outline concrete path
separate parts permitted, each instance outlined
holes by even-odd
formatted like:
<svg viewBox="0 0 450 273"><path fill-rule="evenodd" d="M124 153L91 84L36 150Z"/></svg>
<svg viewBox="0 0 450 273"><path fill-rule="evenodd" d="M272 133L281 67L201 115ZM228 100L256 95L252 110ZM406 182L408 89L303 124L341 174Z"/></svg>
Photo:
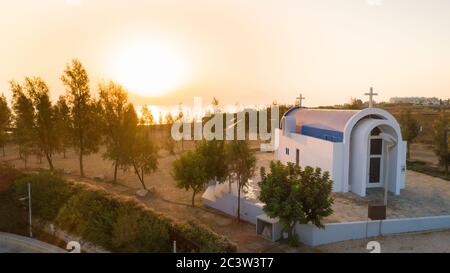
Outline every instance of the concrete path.
<svg viewBox="0 0 450 273"><path fill-rule="evenodd" d="M13 234L0 232L0 253L67 253L66 251L58 247L30 238Z"/></svg>

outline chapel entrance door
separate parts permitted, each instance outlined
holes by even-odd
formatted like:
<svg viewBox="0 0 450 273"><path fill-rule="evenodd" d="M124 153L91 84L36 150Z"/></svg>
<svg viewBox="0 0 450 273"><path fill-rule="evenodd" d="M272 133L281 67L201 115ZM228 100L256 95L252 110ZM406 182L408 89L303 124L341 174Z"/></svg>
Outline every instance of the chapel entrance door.
<svg viewBox="0 0 450 273"><path fill-rule="evenodd" d="M370 145L369 146L369 158L368 163L367 184L367 188L379 187L383 186L383 170L384 164L383 141L380 136L381 130L377 127L372 130L369 140Z"/></svg>

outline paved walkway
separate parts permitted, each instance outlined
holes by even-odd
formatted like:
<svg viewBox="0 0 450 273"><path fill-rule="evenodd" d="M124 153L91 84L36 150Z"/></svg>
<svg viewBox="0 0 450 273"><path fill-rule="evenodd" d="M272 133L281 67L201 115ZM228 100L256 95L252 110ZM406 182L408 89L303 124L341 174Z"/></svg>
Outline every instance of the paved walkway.
<svg viewBox="0 0 450 273"><path fill-rule="evenodd" d="M62 249L52 245L30 238L18 235L7 233L0 232L0 253L68 253Z"/></svg>

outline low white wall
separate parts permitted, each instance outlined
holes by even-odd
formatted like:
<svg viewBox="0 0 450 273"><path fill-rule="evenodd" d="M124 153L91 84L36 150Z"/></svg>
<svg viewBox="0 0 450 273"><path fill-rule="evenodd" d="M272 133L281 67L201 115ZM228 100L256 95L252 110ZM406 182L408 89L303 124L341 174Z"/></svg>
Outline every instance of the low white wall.
<svg viewBox="0 0 450 273"><path fill-rule="evenodd" d="M207 206L221 211L232 216L237 217L237 209L238 205L237 202L238 198L232 194L228 193L224 193L219 197L215 198L215 201L208 198L203 197L203 203ZM262 204L258 204L253 202L245 201L247 200L241 198L240 213L241 219L256 225L256 221L257 216L264 213L262 209ZM213 185L209 187L214 187Z"/></svg>
<svg viewBox="0 0 450 273"><path fill-rule="evenodd" d="M301 242L311 246L315 246L342 241L355 239L359 239L378 236L411 232L416 232L437 230L450 229L450 215L444 216L420 217L416 218L390 219L379 221L364 221L326 224L324 229L320 229L310 224L300 224L296 225L296 231Z"/></svg>
<svg viewBox="0 0 450 273"><path fill-rule="evenodd" d="M443 216L437 216L410 218L390 219L379 221L361 221L325 224L325 229L320 229L311 224L297 224L295 228L301 242L310 246L314 246L355 239L359 239L394 234L450 229L450 214ZM237 213L237 196L229 193L220 192L220 196L214 196L215 185L210 185L202 198L205 205L223 212L231 216L236 217ZM251 202L241 199L241 219L256 225L258 215L265 214L262 210L263 204Z"/></svg>

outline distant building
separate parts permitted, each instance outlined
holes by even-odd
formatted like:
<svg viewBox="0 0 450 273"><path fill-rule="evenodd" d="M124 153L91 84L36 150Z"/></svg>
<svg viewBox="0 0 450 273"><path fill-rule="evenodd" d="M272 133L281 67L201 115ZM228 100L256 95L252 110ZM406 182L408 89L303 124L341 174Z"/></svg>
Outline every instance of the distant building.
<svg viewBox="0 0 450 273"><path fill-rule="evenodd" d="M390 103L408 103L416 105L431 106L437 106L441 105L441 100L439 98L433 97L429 98L425 97L394 97L389 100ZM449 101L444 101L445 102L449 103L447 102Z"/></svg>

